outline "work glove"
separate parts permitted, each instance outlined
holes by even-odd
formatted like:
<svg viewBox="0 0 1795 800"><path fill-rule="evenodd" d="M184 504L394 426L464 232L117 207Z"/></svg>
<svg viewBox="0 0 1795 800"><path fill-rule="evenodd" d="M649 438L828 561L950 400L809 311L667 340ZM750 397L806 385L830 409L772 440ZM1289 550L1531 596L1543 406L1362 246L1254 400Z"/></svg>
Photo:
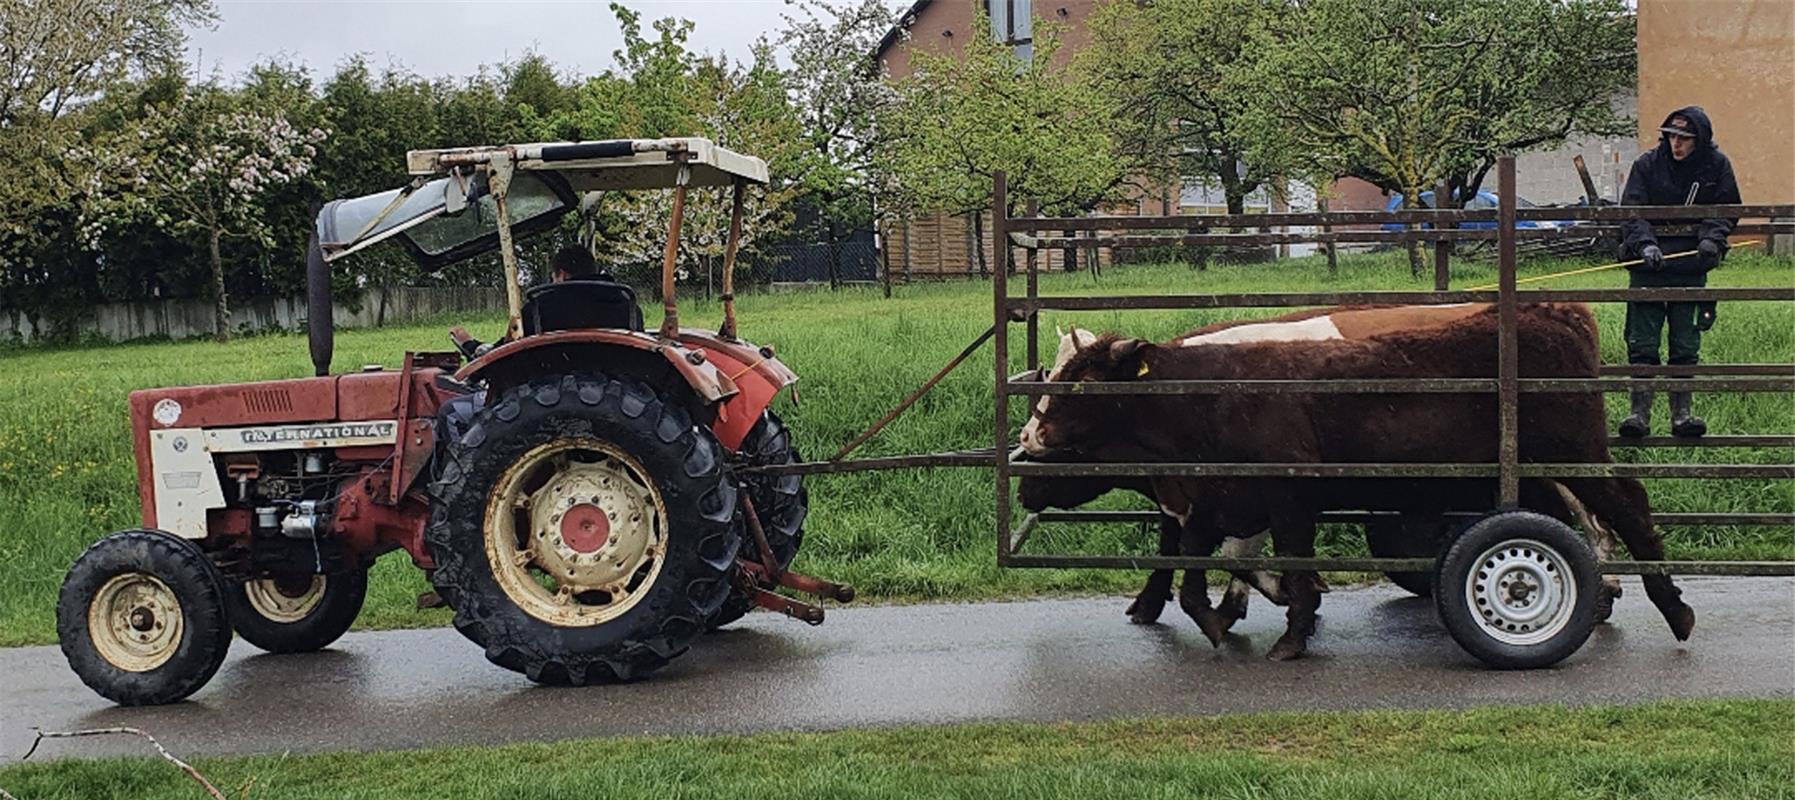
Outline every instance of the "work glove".
<svg viewBox="0 0 1795 800"><path fill-rule="evenodd" d="M1704 239L1699 242L1697 256L1698 266L1705 270L1710 270L1718 266L1720 259L1720 245L1715 239Z"/></svg>
<svg viewBox="0 0 1795 800"><path fill-rule="evenodd" d="M1642 270L1654 272L1662 270L1664 264L1663 253L1659 246L1655 244L1644 246L1640 253Z"/></svg>

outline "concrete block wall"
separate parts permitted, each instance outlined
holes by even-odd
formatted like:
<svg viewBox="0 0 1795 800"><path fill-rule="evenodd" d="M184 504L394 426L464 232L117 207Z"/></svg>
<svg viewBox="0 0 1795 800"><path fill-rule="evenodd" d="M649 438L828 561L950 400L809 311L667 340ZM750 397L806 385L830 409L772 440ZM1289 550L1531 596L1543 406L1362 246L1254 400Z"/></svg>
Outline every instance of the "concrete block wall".
<svg viewBox="0 0 1795 800"><path fill-rule="evenodd" d="M180 339L210 336L213 332L213 305L210 299L192 298L101 304L85 310L73 324L75 337L118 342L157 337ZM486 313L503 311L505 302L503 289L486 287L400 287L384 290L371 290L363 294L357 310L339 301L332 315L337 328L373 327L378 321L387 324L407 322L453 312ZM231 310L231 328L238 333L302 329L308 315L304 297L249 298L233 302ZM0 345L10 342L28 343L61 331L39 330L48 324L23 310L0 308ZM379 319L383 292L385 297L384 321Z"/></svg>

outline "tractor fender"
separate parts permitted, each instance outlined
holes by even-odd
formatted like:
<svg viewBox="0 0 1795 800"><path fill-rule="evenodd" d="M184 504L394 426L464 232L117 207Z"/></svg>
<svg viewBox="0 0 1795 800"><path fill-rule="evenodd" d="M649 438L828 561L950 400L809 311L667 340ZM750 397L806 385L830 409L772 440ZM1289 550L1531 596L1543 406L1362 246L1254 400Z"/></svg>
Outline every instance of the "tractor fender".
<svg viewBox="0 0 1795 800"><path fill-rule="evenodd" d="M681 329L680 339L688 347L706 352L706 361L718 367L736 386L738 393L721 404L712 428L720 441L731 450L738 449L763 412L783 388L796 382L799 376L774 357L772 347L759 347L742 340L722 337L714 332L694 329Z"/></svg>
<svg viewBox="0 0 1795 800"><path fill-rule="evenodd" d="M616 355L642 354L670 366L685 382L703 404L712 405L729 399L739 393L736 382L710 362L701 351L642 332L613 329L581 329L535 334L498 346L463 366L454 376L463 383L485 378L492 386L507 386L516 383L518 378L536 375L548 369L586 365L615 367Z"/></svg>

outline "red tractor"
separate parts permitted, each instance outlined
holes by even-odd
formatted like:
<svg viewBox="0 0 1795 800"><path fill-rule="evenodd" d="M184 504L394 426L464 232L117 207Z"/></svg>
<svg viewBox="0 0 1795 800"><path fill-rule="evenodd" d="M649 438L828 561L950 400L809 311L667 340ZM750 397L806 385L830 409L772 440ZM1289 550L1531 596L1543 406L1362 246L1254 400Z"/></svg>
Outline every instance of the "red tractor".
<svg viewBox="0 0 1795 800"><path fill-rule="evenodd" d="M638 678L666 664L706 631L735 620L757 604L820 623L822 608L773 592L780 585L829 599L852 600L852 589L785 570L799 546L808 499L797 475L759 475L749 468L797 462L790 433L768 405L796 377L772 352L737 338L731 288L745 189L767 181L765 162L692 138L519 145L410 152L410 185L324 206L308 256L310 342L316 378L134 391L129 400L143 527L107 535L75 560L57 603L60 645L78 676L102 696L125 705L174 703L202 687L221 665L234 633L266 651L284 653L323 649L350 628L364 600L369 565L382 554L402 549L454 611L454 625L496 663L544 683L576 685ZM406 353L400 367L330 375L332 336L329 262L392 238L428 269L498 249L504 269L510 319L504 339L476 350L459 329L451 333L463 352ZM633 290L603 274L521 290L514 238L548 229L590 192L666 188L674 193L661 279L665 316L657 331L645 331ZM679 327L673 269L688 190L706 187L733 192L733 211L723 273L724 320L720 332Z"/></svg>

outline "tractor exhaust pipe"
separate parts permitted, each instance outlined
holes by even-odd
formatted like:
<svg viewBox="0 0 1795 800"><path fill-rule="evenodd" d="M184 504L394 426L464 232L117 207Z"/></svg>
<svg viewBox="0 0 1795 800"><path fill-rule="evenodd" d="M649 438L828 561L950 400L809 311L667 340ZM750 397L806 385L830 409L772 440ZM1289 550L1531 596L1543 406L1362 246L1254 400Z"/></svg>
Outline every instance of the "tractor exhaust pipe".
<svg viewBox="0 0 1795 800"><path fill-rule="evenodd" d="M317 376L329 375L334 346L334 329L331 272L320 245L318 235L315 230L308 238L306 247L307 301L307 329L311 359Z"/></svg>

